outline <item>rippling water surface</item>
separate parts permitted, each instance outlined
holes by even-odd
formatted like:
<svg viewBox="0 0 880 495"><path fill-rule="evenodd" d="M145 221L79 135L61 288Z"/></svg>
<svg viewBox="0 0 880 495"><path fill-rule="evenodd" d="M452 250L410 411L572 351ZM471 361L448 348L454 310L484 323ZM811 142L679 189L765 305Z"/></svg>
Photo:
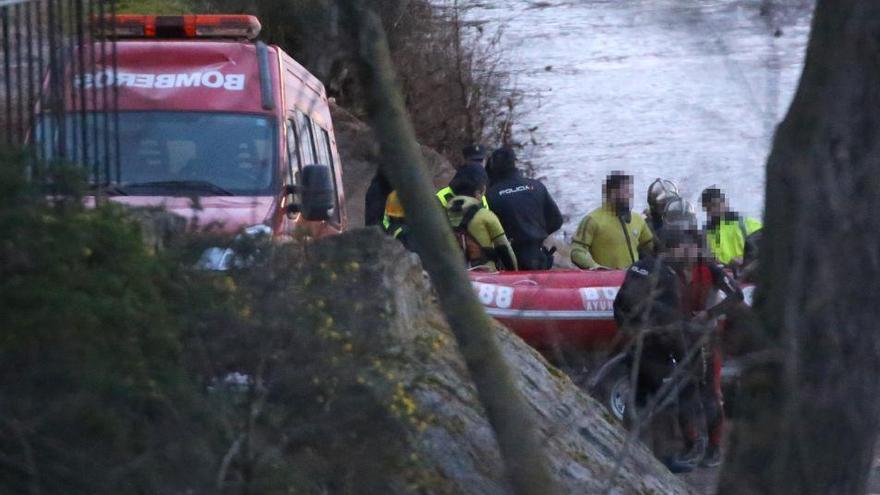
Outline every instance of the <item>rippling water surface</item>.
<svg viewBox="0 0 880 495"><path fill-rule="evenodd" d="M800 74L809 28L809 8L804 5L776 9L770 17L759 15L759 0L588 0L565 2L533 2L525 0L500 0L483 3L469 11L470 20L484 22L489 29L503 28L502 44L517 86L526 96L517 138L529 141L528 128L537 127L532 136L536 143L522 152L554 194L567 217L565 229L570 235L580 217L601 202L601 181L610 170L627 170L636 176L636 209L645 207L645 192L650 181L659 176L675 180L687 198L695 200L704 186L716 184L727 190L733 207L752 215L762 215L764 188L764 166L774 125L785 114Z"/></svg>

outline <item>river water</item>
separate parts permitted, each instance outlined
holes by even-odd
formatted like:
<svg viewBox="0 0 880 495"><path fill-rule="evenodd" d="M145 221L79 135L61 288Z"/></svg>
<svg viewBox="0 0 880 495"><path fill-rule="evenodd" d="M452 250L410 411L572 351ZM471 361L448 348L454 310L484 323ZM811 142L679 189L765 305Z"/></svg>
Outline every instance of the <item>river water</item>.
<svg viewBox="0 0 880 495"><path fill-rule="evenodd" d="M490 30L502 29L501 44L515 87L525 95L515 139L529 143L521 153L552 192L566 216L565 235L571 235L581 217L601 203L601 184L608 171L623 170L635 174L635 208L645 208L645 190L654 177L671 178L696 206L701 189L714 183L725 190L733 207L755 217L763 214L765 161L774 127L788 108L801 71L810 22L810 7L805 0L787 0L798 5L775 6L769 16L760 14L760 0L584 0L553 2L518 0L493 0L470 7L468 19Z"/></svg>

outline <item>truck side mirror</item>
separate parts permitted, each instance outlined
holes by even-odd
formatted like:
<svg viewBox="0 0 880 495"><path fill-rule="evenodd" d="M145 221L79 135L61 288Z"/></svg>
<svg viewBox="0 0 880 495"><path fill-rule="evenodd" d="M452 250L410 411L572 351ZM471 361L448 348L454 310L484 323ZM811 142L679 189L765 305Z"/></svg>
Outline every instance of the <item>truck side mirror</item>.
<svg viewBox="0 0 880 495"><path fill-rule="evenodd" d="M325 221L330 219L330 212L335 206L336 201L332 175L329 167L325 165L307 165L302 168L299 191L301 196L300 210L305 220L310 221Z"/></svg>

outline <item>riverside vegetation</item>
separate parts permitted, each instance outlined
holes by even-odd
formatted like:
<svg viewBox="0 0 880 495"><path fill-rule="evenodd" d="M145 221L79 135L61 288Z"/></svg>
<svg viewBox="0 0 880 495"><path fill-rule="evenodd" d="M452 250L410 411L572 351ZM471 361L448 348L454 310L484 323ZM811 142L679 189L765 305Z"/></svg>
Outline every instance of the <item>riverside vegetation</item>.
<svg viewBox="0 0 880 495"><path fill-rule="evenodd" d="M0 304L3 333L0 345L0 493L131 494L286 493L391 494L509 493L499 449L459 350L418 260L375 229L361 229L313 244L277 244L257 238L229 242L208 234L192 235L157 211L128 210L112 203L84 208L75 173L56 174L53 200L27 180L20 160L6 156L0 162ZM626 435L603 408L508 330L495 326L497 338L518 389L537 419L544 445L564 493L593 493L602 489L615 466ZM619 493L688 493L688 489L640 446L634 446L614 484ZM245 265L227 272L202 271L194 266L205 246L232 245Z"/></svg>
<svg viewBox="0 0 880 495"><path fill-rule="evenodd" d="M385 364L370 332L351 332L351 319L358 318L361 325L380 325L384 314L359 312L355 294L338 292L337 279L362 274L357 261L332 270L306 253L302 245L271 246L259 238L234 244L249 268L222 273L195 269L196 254L219 239L158 233L171 241L163 250L144 242L168 222L142 223L143 216L110 203L90 209L81 205L76 178L58 176L54 182L66 190L51 202L26 180L20 160L5 156L2 164L0 216L0 314L4 314L0 358L3 373L0 404L0 491L7 493L286 493L295 488L303 492L374 493L393 465L398 479L418 482L417 459L401 447L402 421L420 432L428 425L391 367ZM340 298L355 305L346 316L333 309Z"/></svg>
<svg viewBox="0 0 880 495"><path fill-rule="evenodd" d="M205 246L231 244L218 236L184 234L180 219L156 210L129 210L109 203L86 209L82 200L82 182L71 169L55 166L51 199L27 180L21 157L3 157L1 303L5 333L0 352L4 365L0 459L1 491L34 493L504 493L509 491L497 445L453 339L415 260L392 266L377 260L401 259L400 247L375 232L356 232L309 247L301 244L273 245L266 239L244 239L231 243L247 265L221 274L193 268ZM498 327L503 349L517 371L517 384L547 425L545 442L554 445L554 467L567 478L563 485L571 494L597 488L610 471L624 435L605 420L601 409L518 339ZM643 451L628 461L619 483L625 493L684 493L684 489ZM437 144L452 155L475 129L470 122ZM357 111L357 92L348 95ZM654 473L646 477L633 477L635 471ZM374 294L363 294L363 287L376 287Z"/></svg>

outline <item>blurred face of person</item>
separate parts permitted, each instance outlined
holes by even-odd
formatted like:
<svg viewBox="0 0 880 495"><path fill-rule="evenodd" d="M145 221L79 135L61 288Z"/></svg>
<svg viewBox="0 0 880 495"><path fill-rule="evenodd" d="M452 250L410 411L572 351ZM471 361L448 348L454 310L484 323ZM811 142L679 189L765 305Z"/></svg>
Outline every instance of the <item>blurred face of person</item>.
<svg viewBox="0 0 880 495"><path fill-rule="evenodd" d="M716 198L711 199L704 207L707 215L710 219L720 218L728 209L726 202L723 196Z"/></svg>
<svg viewBox="0 0 880 495"><path fill-rule="evenodd" d="M698 259L700 252L700 248L698 244L695 240L687 239L675 246L670 248L667 255L671 262L683 265L695 263Z"/></svg>
<svg viewBox="0 0 880 495"><path fill-rule="evenodd" d="M631 208L633 197L633 186L632 181L625 181L618 187L613 189L609 189L608 194L608 202L617 209L626 210L632 209Z"/></svg>

